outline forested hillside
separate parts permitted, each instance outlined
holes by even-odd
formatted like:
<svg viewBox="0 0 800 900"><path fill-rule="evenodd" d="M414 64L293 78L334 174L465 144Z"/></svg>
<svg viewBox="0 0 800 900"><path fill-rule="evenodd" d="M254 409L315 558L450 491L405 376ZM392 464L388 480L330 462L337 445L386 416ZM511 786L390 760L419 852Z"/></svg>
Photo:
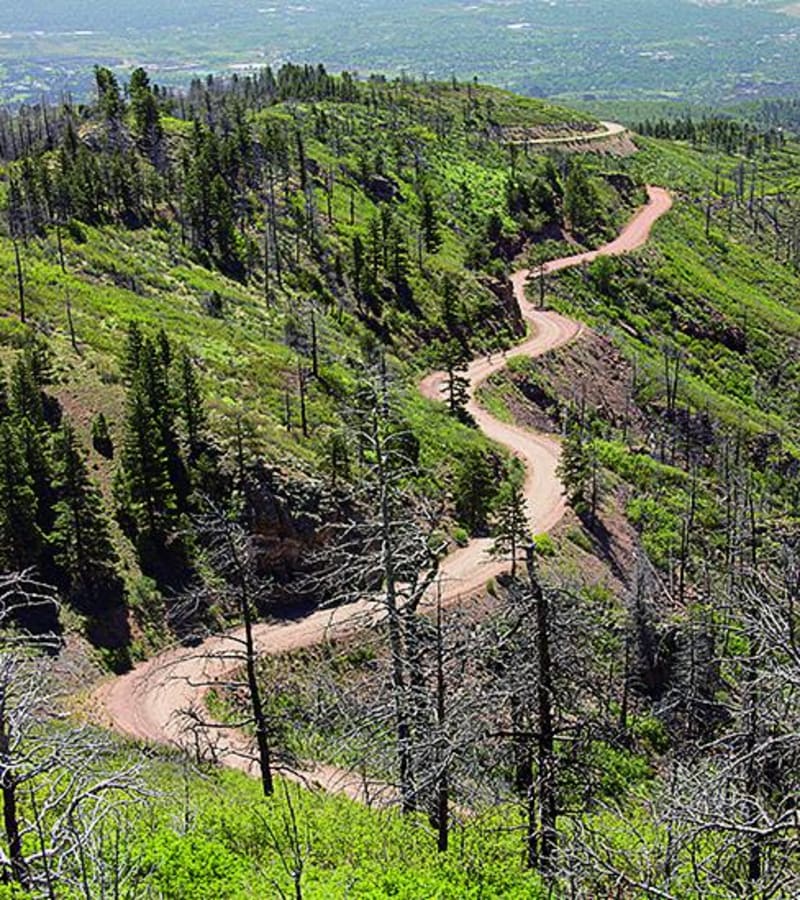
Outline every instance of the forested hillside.
<svg viewBox="0 0 800 900"><path fill-rule="evenodd" d="M197 81L184 93L157 87L141 68L124 84L97 66L95 102L0 111L0 298L0 534L2 897L794 897L800 889L798 575L800 236L796 171L800 147L772 126L714 118L643 122L636 137L576 112L479 85L330 75L321 67L288 67L251 76ZM525 466L553 457L554 501ZM490 441L482 409L513 437Z"/></svg>
<svg viewBox="0 0 800 900"><path fill-rule="evenodd" d="M196 86L187 97L172 98L152 89L144 71L133 75L127 103L111 72L98 69L98 104L91 108L34 110L5 124L0 142L7 157L7 236L2 252L14 284L14 315L5 319L8 370L9 522L16 522L3 547L5 566L19 570L35 565L99 631L96 642L123 654L162 633L164 607L153 608L158 591L175 594L199 576L194 519L205 502L217 502L253 479L268 498L257 525L284 581L319 537L321 527L349 504L339 487L356 477L346 417L358 394L360 377L377 365L396 369L401 380L442 363L457 369L479 348L504 345L522 327L504 278L508 263L526 239L546 227L558 238L566 180L548 159L536 158L509 180L508 165L524 152L501 143L505 130L536 139L593 130L585 117L483 88L403 85L330 78L322 69L287 69L252 80ZM419 487L442 498L467 467L485 473L486 493L505 464L457 415L447 416L410 394L393 413L415 442ZM597 233L614 227L625 200L606 182ZM76 454L72 484L60 487L51 445L70 446ZM131 632L119 608L126 601L139 620ZM91 454L92 480L77 447L80 442Z"/></svg>

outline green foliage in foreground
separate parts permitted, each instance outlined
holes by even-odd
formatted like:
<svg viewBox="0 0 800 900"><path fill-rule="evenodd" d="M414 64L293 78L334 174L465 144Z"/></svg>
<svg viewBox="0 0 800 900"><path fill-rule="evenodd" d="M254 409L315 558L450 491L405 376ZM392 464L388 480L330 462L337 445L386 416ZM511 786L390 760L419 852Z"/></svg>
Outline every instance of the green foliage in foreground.
<svg viewBox="0 0 800 900"><path fill-rule="evenodd" d="M295 896L292 872L299 872L303 900L327 900L332 897L375 898L406 898L433 897L449 900L465 898L534 898L546 896L537 875L523 870L520 837L513 828L514 815L496 813L468 821L453 832L452 851L438 856L430 828L424 818L405 818L395 811L370 810L346 799L306 790L282 780L273 799L264 801L257 783L237 773L215 771L205 775L183 776L177 765L156 764L149 775L161 798L125 820L124 865L136 887L133 897L153 892L165 900L184 900L188 897L206 900L243 900L256 897Z"/></svg>
<svg viewBox="0 0 800 900"><path fill-rule="evenodd" d="M398 811L374 809L279 778L275 797L265 801L256 782L239 773L214 769L198 772L164 759L147 763L145 799L121 808L114 827L106 828L98 840L96 856L87 859L86 882L98 896L157 897L161 900L247 900L264 897L289 897L315 900L344 897L360 900L435 898L439 900L532 900L569 895L570 885L557 879L548 884L525 867L523 809L510 804L483 814L460 814L451 831L450 850L437 854L434 833L424 816L401 816ZM662 883L662 859L675 835L653 819L651 807L659 802L658 788L641 785L642 770L635 757L618 755L604 762L614 791L627 791L630 799L624 804L612 802L571 821L563 819L561 847L573 859L580 896L611 896L616 886L625 885L626 897L646 896L635 885ZM726 899L735 896L707 882L702 872L693 871L689 858L676 853L668 897ZM1 900L27 900L27 894L0 887ZM709 835L701 849L720 852L719 839ZM600 848L609 870L592 862L592 853ZM59 896L71 900L85 894L66 888ZM729 865L737 866L735 851Z"/></svg>

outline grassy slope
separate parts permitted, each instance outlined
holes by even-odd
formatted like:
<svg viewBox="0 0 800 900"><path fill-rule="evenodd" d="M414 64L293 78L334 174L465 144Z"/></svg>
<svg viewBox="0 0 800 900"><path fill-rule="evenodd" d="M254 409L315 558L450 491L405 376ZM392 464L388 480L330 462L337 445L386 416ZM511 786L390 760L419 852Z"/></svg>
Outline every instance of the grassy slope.
<svg viewBox="0 0 800 900"><path fill-rule="evenodd" d="M117 364L126 324L134 318L151 327L163 325L202 359L218 423L246 408L261 447L277 460L289 454L312 465L317 449L280 425L282 390L293 371L293 359L281 339L286 309L266 310L257 286L245 288L186 260L170 233L86 229L86 243L67 242L71 274L60 275L52 242L31 245L26 255L31 315L52 336L58 359L60 390L74 399L68 410L86 428L90 414L104 408L118 426L123 403ZM343 800L291 792L302 835L314 834L307 847L306 896L399 897L537 897L537 880L520 868L520 836L511 830L514 818L478 820L456 832L455 848L448 856L436 857L426 824L363 809ZM692 309L704 298L734 320L746 308L752 336L754 358L740 359L716 343L685 340L693 374L685 384L697 405L707 404L722 418L749 423L753 429L778 428L794 438L796 425L777 393L764 402L749 390L753 371L764 371L798 332L797 277L741 243L712 231L711 241L704 238L702 210L681 204L655 232L655 245L640 256L657 280L680 292ZM247 897L290 885L277 851L286 852L287 795L267 807L258 797L256 785L236 774L216 773L204 779L190 777L188 807L173 799L158 800L136 824L127 845L143 876L166 897L211 897ZM576 294L583 315L594 321L626 326L638 332L629 347L657 362L653 344L644 340L654 325L665 330L671 320L656 307L645 311ZM639 172L676 186L702 183L713 167L685 150L651 144L634 164ZM425 436L424 465L434 467L467 439L477 440L439 410L414 399L411 408L419 433ZM9 359L22 334L12 315L15 306L10 247L0 243L5 317L0 322L4 356ZM657 845L658 835L632 811L628 833L621 820L607 820L609 838L629 852L633 875L643 839ZM334 349L356 351L360 329L347 317L344 322L323 320L329 364L335 368ZM491 156L483 164L472 159L468 172L486 189L476 192L482 211L494 205L500 162ZM180 766L164 761L154 766L147 778L167 799L183 794ZM77 357L68 346L63 296L69 287L84 355ZM215 289L227 299L225 320L212 319L202 310L202 293ZM437 262L444 270L459 271L459 240L450 232ZM315 422L335 422L336 414L328 397L315 393L312 403ZM444 151L435 160L448 177L458 160ZM343 216L350 197L343 187L336 195L337 218ZM564 307L575 310L565 293L580 275L563 275ZM359 217L374 207L364 194L358 196ZM397 354L409 357L410 347L400 344ZM118 284L135 279L136 291Z"/></svg>
<svg viewBox="0 0 800 900"><path fill-rule="evenodd" d="M673 186L679 199L670 215L655 226L652 243L640 255L640 263L621 262L609 297L578 292L580 309L593 321L621 329L616 333L628 350L651 362L654 372L659 369L660 340L671 339L685 354L687 371L683 387L692 406L710 409L722 422L751 431L777 431L796 447L799 436L793 392L799 375L793 352L800 333L800 276L792 267L774 259L775 242L762 233L752 235L742 223L742 211L736 212L729 230L725 211L716 214L706 238L703 194L720 170L723 190L732 188L726 177L741 160L714 155L707 156L675 144L642 140L643 152L630 162L634 172L644 179ZM760 170L771 193L788 189L800 148L792 144ZM739 331L747 344L742 351L728 347L722 337L725 329ZM636 277L643 277L653 287L646 302L636 298ZM575 284L576 276L570 273L565 280L565 291ZM766 383L781 369L779 383Z"/></svg>
<svg viewBox="0 0 800 900"><path fill-rule="evenodd" d="M154 891L165 900L183 900L188 896L210 900L243 900L257 896L294 896L291 877L292 854L298 843L302 862L302 897L315 900L346 896L354 898L405 898L434 897L449 900L471 897L496 898L536 898L541 892L538 877L522 868L517 838L509 824L517 814L476 819L454 835L453 848L448 854L437 855L431 830L423 816L404 819L397 812L369 810L350 801L304 790L279 779L275 799L264 801L257 783L237 773L208 771L185 774L179 764L166 758L148 764L145 778L158 795L137 816L126 819L122 861L133 869L139 892ZM293 817L297 827L297 843L291 837Z"/></svg>
<svg viewBox="0 0 800 900"><path fill-rule="evenodd" d="M275 460L290 456L313 461L315 445L288 435L283 426L283 390L294 378L295 357L283 341L285 322L309 292L295 282L275 308L266 308L258 284L242 285L191 261L181 246L174 227L129 230L80 226L81 240L65 236L68 274L59 271L54 238L30 241L24 252L29 319L53 341L61 380L87 397L90 413L104 409L118 425L120 407L119 364L126 327L134 320L147 329L164 327L179 345L185 345L200 359L218 421L244 411L258 436L257 448ZM507 155L494 143L470 149L458 129L454 137L439 139L433 133L402 120L403 136L415 131L424 150L437 194L449 212L442 251L427 259L423 273L412 267L412 286L424 320L436 322L439 299L430 281L448 274L461 278L461 301L468 315L480 319L481 307L490 301L490 296L464 268L463 230L474 226L450 200L455 180L471 182L470 208L476 221L503 207L503 188L507 174ZM421 109L458 116L470 95L490 104L496 121L529 126L577 118L572 112L488 88L437 91L421 87L412 94ZM336 224L327 235L333 248L343 251L379 207L350 177L337 180L333 205ZM325 316L321 325L323 356L333 380L349 380L339 360L357 355L363 328L352 316ZM24 331L16 320L16 290L11 243L0 237L0 338L7 354L23 341ZM390 324L397 327L396 353L422 371L430 361L416 354L421 322L412 315L389 309ZM395 114L382 109L373 115L360 106L349 112L362 148L380 148L366 138L397 123ZM322 430L336 418L331 399L312 388L310 419ZM409 172L397 177L405 201L397 210L401 221L411 222L417 213ZM69 347L65 301L67 293L71 296L76 330L84 354L81 359ZM214 290L224 298L224 319L216 319L204 312L203 297ZM325 145L311 141L307 155L322 165L335 163ZM353 152L334 160L344 170L356 171L359 157ZM356 185L356 226L348 225L351 186ZM166 124L174 132L185 130L185 124L172 120ZM324 210L323 191L317 190L317 203ZM282 109L267 112L267 117L282 117ZM313 272L313 263L304 259L303 267ZM477 336L478 342L492 339L487 334ZM327 110L339 115L341 105ZM403 103L403 91L393 101Z"/></svg>
<svg viewBox="0 0 800 900"><path fill-rule="evenodd" d="M92 469L112 509L111 487L115 465L91 450L90 423L97 413L104 412L118 448L126 405L120 367L127 328L134 321L150 332L163 327L177 346L187 347L198 362L211 413L211 427L223 445L232 445L235 422L242 417L248 450L296 473L316 474L330 433L340 425L339 398L355 385L355 366L370 331L354 312L352 296L342 308L325 287L325 277L306 249L274 305L268 307L258 277L244 285L198 263L182 245L178 227L167 214L158 226L130 231L120 227L76 225L63 233L68 272L61 272L54 234L29 240L23 250L28 326L46 335L55 357L56 384L52 387L90 454ZM499 214L508 230L514 227L505 210L504 193L509 161L507 152L494 141L479 136L491 122L528 128L590 119L574 112L488 88L375 84L376 104L316 104L330 117L344 124L337 154L307 127L306 156L314 165L337 172L332 199L333 223L327 222L327 201L320 181L314 193L327 252L348 259L354 234L362 234L380 207L358 179L363 154L383 153L387 175L397 186L401 199L394 205L395 217L414 235L419 212L413 165L398 166L391 151L394 142L417 146L440 210L443 246L419 267L411 246L409 280L417 313L386 302L382 318L392 333L391 365L407 388L406 418L420 441L420 459L429 489L446 490L461 457L469 447L490 448L482 434L455 421L440 405L426 402L415 392L416 377L436 364L431 337L442 329L442 282L448 278L458 285L458 316L469 327L469 341L475 348L506 343L512 334L498 317L496 300L477 274L465 269L466 237L479 232L491 212ZM0 362L9 365L30 331L18 321L13 248L5 237L0 237ZM316 309L322 379L309 381L307 403L310 436L301 434L296 353L286 343L287 326L307 331L311 305ZM133 550L117 529L116 539L131 602L152 592L152 587L142 582ZM187 122L164 120L174 146L189 131ZM294 122L287 109L278 105L258 115L274 122ZM70 297L79 353L72 348L68 332L66 297ZM223 315L215 318L206 308L211 293L222 297ZM300 103L291 112L308 124L312 112ZM286 429L286 394L291 397L292 428ZM439 136L426 123L449 123ZM356 221L349 222L352 201ZM0 193L6 188L0 171ZM301 202L299 189L291 202Z"/></svg>

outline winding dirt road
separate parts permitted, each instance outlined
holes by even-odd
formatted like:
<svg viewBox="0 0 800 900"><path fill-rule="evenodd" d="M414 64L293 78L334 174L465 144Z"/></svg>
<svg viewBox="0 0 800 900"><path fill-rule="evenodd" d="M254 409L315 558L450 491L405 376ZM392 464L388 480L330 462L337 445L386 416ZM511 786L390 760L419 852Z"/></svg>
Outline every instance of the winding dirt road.
<svg viewBox="0 0 800 900"><path fill-rule="evenodd" d="M628 133L627 127L618 123L606 121L599 121L599 127L594 131L567 135L525 139L509 142L522 145L543 147L565 145L582 145L602 142L615 137L619 137Z"/></svg>
<svg viewBox="0 0 800 900"><path fill-rule="evenodd" d="M102 686L97 695L108 725L134 738L203 752L225 765L249 771L253 765L247 740L237 729L199 725L187 736L185 710L203 711L205 697L211 687L226 684L241 663L241 630L210 639L197 648L173 648L137 666L130 672ZM524 355L537 357L569 342L579 334L583 326L556 313L536 309L525 297L525 285L532 273L524 269L513 275L514 290L524 318L532 325L531 337L505 353L476 359L468 366L469 411L487 436L512 451L526 466L525 492L532 534L545 532L554 527L565 512L565 502L556 472L561 449L556 439L497 420L476 403L476 391L488 377L504 368L509 357ZM380 613L380 606L368 600L331 610L317 611L300 620L288 623L264 623L256 626L255 638L260 654L276 654L317 644L337 634L351 633L374 624ZM451 553L442 563L444 601L449 602L483 588L488 579L501 573L508 565L488 556L491 539L476 539ZM648 202L633 217L617 239L602 248L546 263L545 273L581 265L603 255L620 255L637 249L647 242L653 224L671 208L672 200L667 190L648 186ZM361 800L381 800L376 794L393 790L377 783L366 786L360 775L321 765L310 771L285 774ZM424 379L419 387L426 397L440 400L445 374L435 372Z"/></svg>

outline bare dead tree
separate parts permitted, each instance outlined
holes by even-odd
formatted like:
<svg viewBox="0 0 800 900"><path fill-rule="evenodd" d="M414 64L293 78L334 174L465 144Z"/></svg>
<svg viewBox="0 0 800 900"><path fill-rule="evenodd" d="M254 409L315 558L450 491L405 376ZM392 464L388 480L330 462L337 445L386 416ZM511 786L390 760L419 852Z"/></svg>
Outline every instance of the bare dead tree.
<svg viewBox="0 0 800 900"><path fill-rule="evenodd" d="M280 882L273 880L273 885L282 900L303 900L303 882L306 865L311 855L313 846L313 833L308 819L303 817L298 807L299 795L299 788L283 782L281 801L278 811L278 821L274 824L259 811L257 814L266 837L266 842L277 855L283 869L291 884L291 891L287 892Z"/></svg>
<svg viewBox="0 0 800 900"><path fill-rule="evenodd" d="M591 587L570 576L542 575L530 549L527 554L527 576L509 580L505 598L479 626L472 648L473 693L480 697L483 709L472 711L473 722L481 721L478 768L483 786L493 785L491 803L504 802L517 809L518 829L524 835L526 862L556 886L565 872L572 836L589 811L602 802L605 793L603 764L596 752L599 745L623 749L625 739L614 704L623 691L624 667L618 663L626 650L623 635L600 600L591 599Z"/></svg>
<svg viewBox="0 0 800 900"><path fill-rule="evenodd" d="M673 816L690 828L690 840L695 843L713 836L714 851L702 872L708 883L736 891L739 895L760 898L792 896L800 882L795 862L800 848L800 786L796 774L800 767L800 653L797 640L800 612L798 608L798 566L795 551L785 546L775 566L759 565L750 569L738 583L733 599L735 607L725 629L734 632L721 645L731 649L718 659L725 691L719 701L727 718L711 737L699 742L694 752L678 762L681 795Z"/></svg>
<svg viewBox="0 0 800 900"><path fill-rule="evenodd" d="M680 623L669 687L652 707L668 728L672 742L662 759L646 808L638 811L620 802L605 801L600 817L579 819L562 857L562 868L587 890L603 893L612 885L621 885L643 897L727 896L788 900L800 890L800 786L796 774L800 767L800 647L798 643L800 580L795 546L780 541L771 558L757 557L757 565L742 563L738 550L730 555L733 575L721 568L705 587L709 593ZM744 559L750 558L749 536L742 535Z"/></svg>
<svg viewBox="0 0 800 900"><path fill-rule="evenodd" d="M333 528L328 551L318 560L321 585L334 604L372 596L385 621L392 661L391 674L399 784L403 811L409 812L417 807L411 734L427 714L426 704L421 703L420 642L419 607L436 579L441 548L433 541L439 518L438 511L425 504L411 487L415 464L415 442L397 415L397 400L383 365L368 375L348 415L350 440L355 442L359 469L354 478L360 485L353 499L358 516Z"/></svg>
<svg viewBox="0 0 800 900"><path fill-rule="evenodd" d="M324 547L309 560L313 575L301 586L304 593L312 592L331 607L358 602L385 637L388 645L387 696L381 684L375 684L369 716L358 715L359 723L392 728L397 773L397 789L404 812L428 806L436 781L430 769L441 771L446 751L432 755L431 733L444 725L443 675L437 684L427 654L433 652L435 628L421 608L431 600L444 541L437 534L442 512L438 504L425 501L413 487L417 473L416 442L400 416L399 394L381 361L365 372L361 386L344 414L348 427L336 437L337 457L346 458L351 482L345 505L350 511L341 521L326 525ZM439 784L440 803L443 807L444 787Z"/></svg>
<svg viewBox="0 0 800 900"><path fill-rule="evenodd" d="M270 591L271 583L259 575L253 536L242 522L245 516L241 498L234 498L230 506L224 508L206 498L204 511L196 517L196 525L206 564L211 574L204 584L196 585L174 603L171 613L173 627L184 631L188 639L199 641L214 631L217 623L207 612L215 606L228 615L233 614L242 624L241 631L225 634L225 648L198 652L208 653L224 666L225 676L223 684L213 677L204 686L209 689L224 686L231 688L241 687L246 691L249 716L237 727L253 726L259 772L264 796L271 796L274 791L269 725L257 672L258 652L253 631L259 605ZM208 741L208 735L217 729L221 736L233 734L231 728L214 722L203 708L182 709L188 735L192 737L198 757L209 751L214 755L219 748ZM244 671L244 682L237 682L237 671Z"/></svg>
<svg viewBox="0 0 800 900"><path fill-rule="evenodd" d="M63 675L53 666L53 654L58 648L58 641L52 637L27 635L14 625L20 611L56 605L54 592L27 573L0 575L0 788L3 800L3 841L0 850L0 865L7 880L52 899L58 889L75 889L81 896L91 897L89 882L97 862L89 852L94 837L122 806L140 795L140 765L136 760L122 763L109 736L73 719L65 713Z"/></svg>

